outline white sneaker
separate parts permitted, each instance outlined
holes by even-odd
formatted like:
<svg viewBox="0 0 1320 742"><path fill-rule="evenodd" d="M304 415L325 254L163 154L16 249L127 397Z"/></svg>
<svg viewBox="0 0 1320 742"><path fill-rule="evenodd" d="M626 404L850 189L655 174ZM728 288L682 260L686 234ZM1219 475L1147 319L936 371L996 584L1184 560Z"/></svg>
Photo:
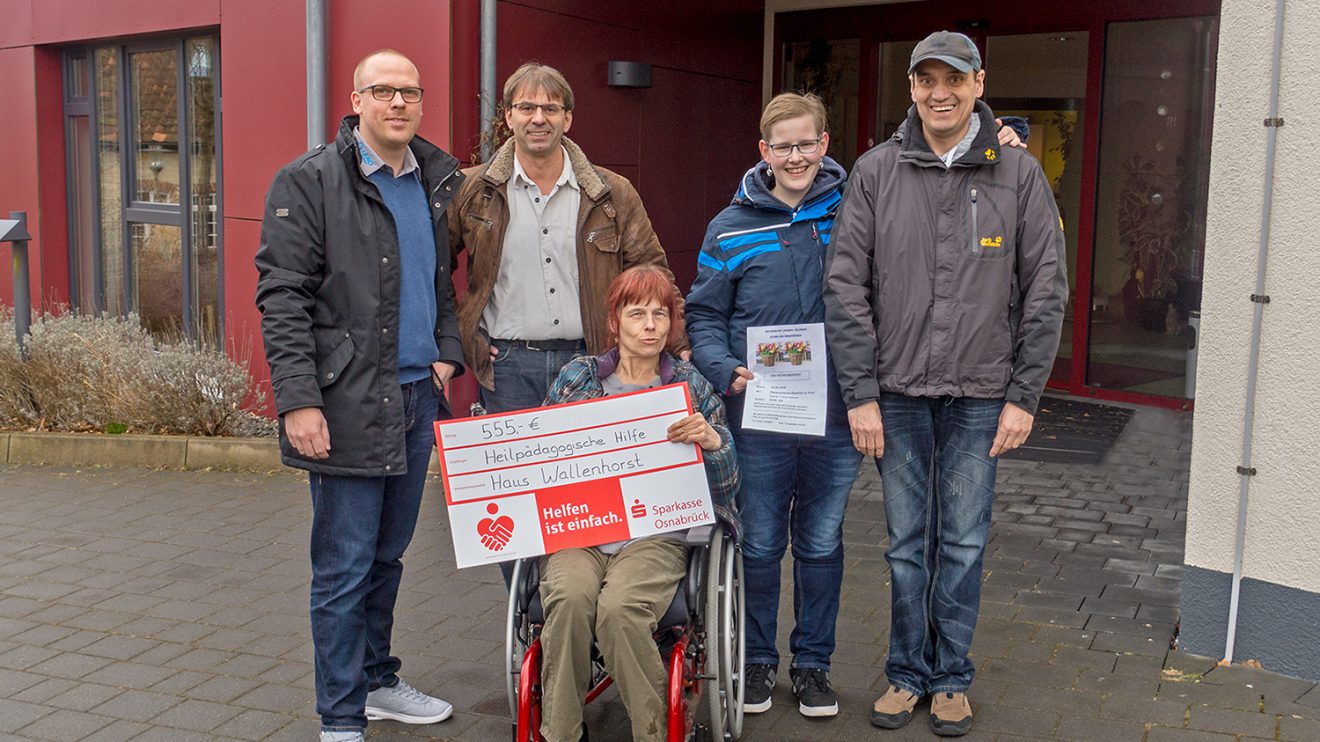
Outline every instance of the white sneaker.
<svg viewBox="0 0 1320 742"><path fill-rule="evenodd" d="M321 730L319 738L320 742L364 742L364 733L360 731L331 731Z"/></svg>
<svg viewBox="0 0 1320 742"><path fill-rule="evenodd" d="M401 679L394 687L382 687L368 693L366 701L365 712L368 720L376 720L387 719L409 724L428 724L440 722L450 717L453 710L452 705L441 699L429 696L417 690Z"/></svg>

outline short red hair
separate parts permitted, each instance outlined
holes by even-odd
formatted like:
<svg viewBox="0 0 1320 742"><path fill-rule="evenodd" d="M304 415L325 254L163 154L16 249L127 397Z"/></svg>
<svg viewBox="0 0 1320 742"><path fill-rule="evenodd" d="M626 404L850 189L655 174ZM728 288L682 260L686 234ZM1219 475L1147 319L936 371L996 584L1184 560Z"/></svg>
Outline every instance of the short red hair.
<svg viewBox="0 0 1320 742"><path fill-rule="evenodd" d="M644 265L630 268L622 272L613 280L608 288L605 300L608 323L610 344L617 343L620 318L623 308L630 305L645 305L654 300L667 309L671 320L666 346L671 351L683 336L683 316L679 291L668 272L655 266Z"/></svg>

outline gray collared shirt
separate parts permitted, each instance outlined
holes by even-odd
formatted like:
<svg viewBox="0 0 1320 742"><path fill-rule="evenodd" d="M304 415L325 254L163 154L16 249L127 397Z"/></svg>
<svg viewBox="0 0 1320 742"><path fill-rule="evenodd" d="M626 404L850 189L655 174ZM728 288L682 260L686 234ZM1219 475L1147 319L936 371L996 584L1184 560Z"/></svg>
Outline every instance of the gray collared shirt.
<svg viewBox="0 0 1320 742"><path fill-rule="evenodd" d="M981 124L979 117L974 111L969 121L969 128L967 132L957 145L940 157L946 168L950 167L959 158L970 150L972 143L979 132Z"/></svg>
<svg viewBox="0 0 1320 742"><path fill-rule="evenodd" d="M483 312L482 325L490 338L532 340L564 339L575 340L583 338L576 247L576 226L581 194L567 151L563 150L563 170L548 194L544 194L528 176L515 155L514 172L506 185L510 219L504 237L501 263L492 294Z"/></svg>
<svg viewBox="0 0 1320 742"><path fill-rule="evenodd" d="M358 127L354 127L353 132L356 140L359 153L359 166L363 177L369 177L378 170L389 167L371 147L365 140ZM402 167L398 173L393 173L394 177L401 177L419 169L419 165L410 147L405 149L405 155Z"/></svg>

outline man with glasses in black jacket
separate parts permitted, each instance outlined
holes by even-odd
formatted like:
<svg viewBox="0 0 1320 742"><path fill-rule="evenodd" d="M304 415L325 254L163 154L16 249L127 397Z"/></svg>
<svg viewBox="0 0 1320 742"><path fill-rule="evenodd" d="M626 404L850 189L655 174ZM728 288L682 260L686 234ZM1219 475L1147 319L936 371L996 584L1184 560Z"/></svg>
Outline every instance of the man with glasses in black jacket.
<svg viewBox="0 0 1320 742"><path fill-rule="evenodd" d="M452 705L419 692L397 676L402 663L389 652L393 613L402 572L401 558L414 533L438 417L451 417L443 388L462 368L452 285L446 208L463 178L455 158L418 136L423 92L416 67L400 53L384 49L364 57L354 72L353 115L345 117L335 142L301 156L278 172L268 194L256 264L259 272L257 300L280 426L282 458L287 465L308 470L313 504L311 618L321 742L361 742L368 718L418 724L439 722L451 716Z"/></svg>

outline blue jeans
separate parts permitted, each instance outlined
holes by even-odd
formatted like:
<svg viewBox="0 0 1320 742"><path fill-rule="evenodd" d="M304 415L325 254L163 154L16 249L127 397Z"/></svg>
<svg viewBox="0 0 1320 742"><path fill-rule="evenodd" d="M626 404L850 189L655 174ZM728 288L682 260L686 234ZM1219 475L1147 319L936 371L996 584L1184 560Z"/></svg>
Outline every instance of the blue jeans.
<svg viewBox="0 0 1320 742"><path fill-rule="evenodd" d="M367 725L364 709L368 690L396 684L400 661L390 653L393 613L402 573L401 559L414 533L434 438L433 424L439 413L439 394L429 379L402 385L407 447L407 472L394 476L363 477L310 474L313 515L310 550L312 569L310 612L314 648L317 709L325 730L361 730Z"/></svg>
<svg viewBox="0 0 1320 742"><path fill-rule="evenodd" d="M564 365L575 357L587 353L584 341L548 340L544 345L555 349L547 350L530 349L523 341L490 340L499 351L493 360L494 391L480 387L481 403L490 414L540 407L545 399L546 393ZM537 347L537 341L531 341L530 345Z"/></svg>
<svg viewBox="0 0 1320 742"><path fill-rule="evenodd" d="M885 393L879 399L884 431L884 456L877 462L882 478L890 544L886 554L892 573L892 604L890 650L885 672L891 684L919 696L940 692L966 692L976 671L968 656L979 611L983 559L991 518L997 460L989 456L1004 403L1003 399L924 398Z"/></svg>
<svg viewBox="0 0 1320 742"><path fill-rule="evenodd" d="M850 491L862 457L853 445L848 425L828 425L825 438L741 430L734 435L742 477L739 507L744 529L744 574L746 594L746 663L778 665L777 622L780 593L780 567L792 532L795 626L789 638L794 667L829 670L833 651L843 572L843 521Z"/></svg>

